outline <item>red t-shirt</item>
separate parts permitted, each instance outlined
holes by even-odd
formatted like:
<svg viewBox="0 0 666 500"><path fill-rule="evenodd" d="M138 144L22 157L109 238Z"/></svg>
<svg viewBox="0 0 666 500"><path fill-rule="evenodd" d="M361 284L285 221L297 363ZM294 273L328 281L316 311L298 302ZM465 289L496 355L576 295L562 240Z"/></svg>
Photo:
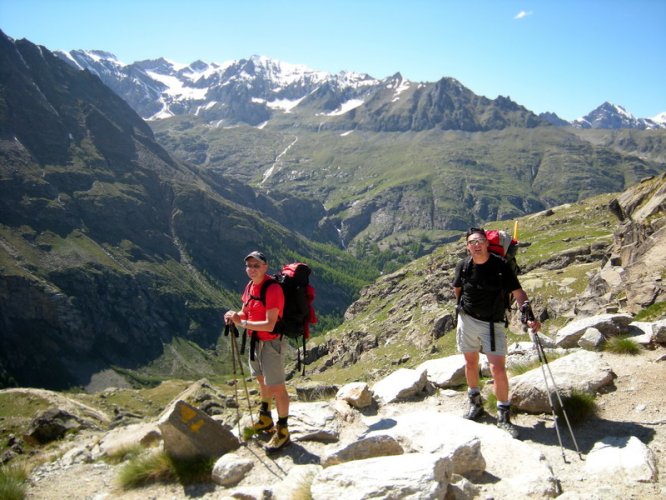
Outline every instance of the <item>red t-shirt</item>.
<svg viewBox="0 0 666 500"><path fill-rule="evenodd" d="M242 299L244 305L243 310L245 313L248 321L266 321L266 311L272 309L278 308L278 316L282 318L284 307L284 295L281 286L277 283L269 285L266 291L266 306L259 300L250 299L250 294L254 297L260 297L262 284L270 277L266 276L261 284L251 284L248 292L247 286L243 294ZM278 334L274 334L270 332L258 331L257 334L259 340L272 340L278 337Z"/></svg>

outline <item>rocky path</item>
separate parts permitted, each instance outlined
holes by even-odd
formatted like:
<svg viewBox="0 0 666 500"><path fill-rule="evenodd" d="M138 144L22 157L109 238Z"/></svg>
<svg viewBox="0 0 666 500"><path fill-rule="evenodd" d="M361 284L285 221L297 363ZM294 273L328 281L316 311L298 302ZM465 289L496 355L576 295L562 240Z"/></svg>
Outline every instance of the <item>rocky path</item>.
<svg viewBox="0 0 666 500"><path fill-rule="evenodd" d="M577 455L567 428L560 428L564 447L564 459L552 421L548 416L522 414L515 417L514 422L521 427L522 439L542 452L561 484L564 499L639 499L666 498L666 475L663 471L666 461L666 393L663 388L666 372L666 350L662 348L656 351L646 351L635 357L603 354L617 376L613 391L598 396L599 414L597 418L574 427L574 434L583 458ZM186 488L179 485L159 485L128 492L119 491L115 483L118 467L101 462L83 463L65 454L60 460L45 464L37 469L33 475L27 498L32 499L156 499L177 499L194 497L205 499L225 498L228 490L212 485L202 485ZM640 483L614 474L590 475L585 472L585 457L597 441L609 436L636 436L651 449L663 472L657 483ZM321 443L305 442L292 444L289 450L274 459L267 458L254 443L240 451L256 461L253 473L241 483L241 487L260 498L263 485L280 482L295 464L316 463L325 452L327 445ZM460 393L453 395L448 391L419 403L405 403L405 405L436 405L441 411L459 414L464 404L464 395ZM480 499L494 497L492 482L481 485Z"/></svg>

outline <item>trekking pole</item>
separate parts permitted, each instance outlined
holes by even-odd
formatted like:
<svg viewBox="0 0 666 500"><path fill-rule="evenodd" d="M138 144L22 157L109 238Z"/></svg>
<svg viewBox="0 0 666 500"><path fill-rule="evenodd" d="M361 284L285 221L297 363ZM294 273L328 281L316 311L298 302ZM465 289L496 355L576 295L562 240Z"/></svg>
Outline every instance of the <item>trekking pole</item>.
<svg viewBox="0 0 666 500"><path fill-rule="evenodd" d="M576 440L557 385L551 370L540 338L538 333L527 327L529 321L535 321L535 317L529 302L525 301L520 308L521 316L521 322L523 325L523 329L528 331L538 356L545 385L549 403L553 417L556 433L561 450L564 462L568 463L565 455L558 423L558 418L553 400L552 393L546 372L547 369L553 388L558 400L562 413L564 417L571 437L577 453L582 460L582 457Z"/></svg>
<svg viewBox="0 0 666 500"><path fill-rule="evenodd" d="M556 395L570 435L579 458L583 459L580 451L567 414L561 397L559 389L556 383L548 362L541 340L537 333L530 328L529 332L538 354L544 379L549 402L553 416L556 431L564 462L568 463L566 458L558 424L558 417L556 413L551 392L546 374L547 369L554 391Z"/></svg>
<svg viewBox="0 0 666 500"><path fill-rule="evenodd" d="M237 343L237 339L239 335L237 327L232 323L225 325L225 336L229 336L229 331L231 331L230 340L232 347L232 364L233 374L236 375L236 363L240 371L247 402L251 423L254 428L254 421L252 415L252 411L248 387L246 382L241 358ZM236 400L238 408L240 408L240 404L236 395ZM237 381L236 379L235 392L237 396L237 389L236 387ZM239 433L240 431L240 418L239 420Z"/></svg>
<svg viewBox="0 0 666 500"><path fill-rule="evenodd" d="M233 383L234 389L234 399L236 403L236 410L238 431L238 435L241 436L242 434L240 423L241 419L240 404L238 393L238 379L236 376L236 356L235 351L232 346L231 352L232 360L232 371L234 375L234 379ZM224 335L228 337L230 328L229 324L225 324ZM232 339L235 337L232 333Z"/></svg>

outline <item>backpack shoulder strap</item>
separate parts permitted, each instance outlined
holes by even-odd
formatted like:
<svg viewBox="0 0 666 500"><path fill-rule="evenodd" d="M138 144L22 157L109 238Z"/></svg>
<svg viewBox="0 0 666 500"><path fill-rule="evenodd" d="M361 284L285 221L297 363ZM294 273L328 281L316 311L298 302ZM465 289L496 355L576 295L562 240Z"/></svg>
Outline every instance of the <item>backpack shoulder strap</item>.
<svg viewBox="0 0 666 500"><path fill-rule="evenodd" d="M247 297L247 298L244 302L244 306L246 306L253 297L250 292L252 284L252 280L250 280L247 284L244 291L242 296L243 298Z"/></svg>
<svg viewBox="0 0 666 500"><path fill-rule="evenodd" d="M269 286L275 283L279 284L274 278L270 277L269 279L265 280L262 284L260 291L260 295L259 299L264 305L266 304L266 300L267 292Z"/></svg>
<svg viewBox="0 0 666 500"><path fill-rule="evenodd" d="M251 279L246 286L245 291L243 295L248 297L246 304L251 300L259 300L262 304L266 305L266 300L267 290L270 285L274 283L278 283L274 278L270 277L262 283L259 296L253 296L250 292L253 281Z"/></svg>
<svg viewBox="0 0 666 500"><path fill-rule="evenodd" d="M464 285L465 282L469 276L469 275L471 271L473 261L471 256L467 256L469 257L466 257L465 261L461 270L461 279Z"/></svg>

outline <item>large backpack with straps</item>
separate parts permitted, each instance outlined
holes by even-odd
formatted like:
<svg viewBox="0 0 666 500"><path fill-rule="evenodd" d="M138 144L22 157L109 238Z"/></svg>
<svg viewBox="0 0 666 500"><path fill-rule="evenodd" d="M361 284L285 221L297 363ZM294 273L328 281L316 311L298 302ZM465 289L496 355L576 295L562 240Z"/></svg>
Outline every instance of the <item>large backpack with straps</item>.
<svg viewBox="0 0 666 500"><path fill-rule="evenodd" d="M498 255L504 258L517 276L520 272L520 268L517 263L516 259L516 255L518 247L518 241L516 240L504 230L490 230L485 231L489 246L489 251Z"/></svg>
<svg viewBox="0 0 666 500"><path fill-rule="evenodd" d="M315 293L314 287L308 282L311 272L309 265L298 262L283 265L281 271L270 277L262 285L259 298L248 294L252 283L250 280L246 288L247 295L252 299L261 301L265 306L268 287L275 283L279 284L282 288L285 299L283 313L273 329L273 333L296 339L302 339L303 355L303 364L305 360L306 348L306 341L310 336L310 325L316 323L317 319L313 304ZM301 355L299 346L297 362L297 369L301 371ZM254 353L254 344L256 340L252 338L250 347L252 358Z"/></svg>

